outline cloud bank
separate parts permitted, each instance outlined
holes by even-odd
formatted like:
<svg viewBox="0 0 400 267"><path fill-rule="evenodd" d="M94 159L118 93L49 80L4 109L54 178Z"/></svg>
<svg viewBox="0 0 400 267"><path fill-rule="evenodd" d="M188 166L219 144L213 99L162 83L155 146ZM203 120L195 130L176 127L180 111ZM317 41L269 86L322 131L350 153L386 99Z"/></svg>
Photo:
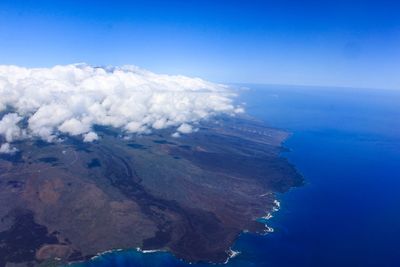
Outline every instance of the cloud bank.
<svg viewBox="0 0 400 267"><path fill-rule="evenodd" d="M234 105L233 100L234 95L226 86L209 82L198 78L156 74L133 66L113 67L94 67L84 64L76 64L47 68L28 68L13 66L0 66L0 134L4 141L0 153L16 152L9 144L14 141L29 138L39 138L49 142L58 141L60 135L81 136L85 142L92 142L99 138L93 129L94 125L107 126L117 128L126 133L147 133L156 130L175 127L177 135L182 134L187 134L193 131L193 125L197 122L222 113L231 114L242 112L241 108Z"/></svg>

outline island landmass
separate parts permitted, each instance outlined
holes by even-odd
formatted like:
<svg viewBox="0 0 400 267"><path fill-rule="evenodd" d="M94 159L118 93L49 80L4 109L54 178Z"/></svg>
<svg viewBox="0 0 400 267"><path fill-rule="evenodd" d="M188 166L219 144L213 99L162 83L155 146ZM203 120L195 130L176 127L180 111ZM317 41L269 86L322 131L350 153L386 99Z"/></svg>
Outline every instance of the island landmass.
<svg viewBox="0 0 400 267"><path fill-rule="evenodd" d="M269 127L251 118L229 116L198 124L195 133L173 137L169 129L157 131L151 134L126 136L116 129L95 126L101 140L87 144L77 138L65 136L63 141L50 143L38 140L24 140L16 144L19 150L15 155L0 155L0 266L38 266L49 261L55 261L59 264L87 260L102 252L117 249L165 250L188 262L225 262L230 255L230 248L242 231L262 233L271 230L258 219L271 213L276 207L276 193L282 193L303 183L303 178L281 154L283 150L282 143L288 136L287 132Z"/></svg>

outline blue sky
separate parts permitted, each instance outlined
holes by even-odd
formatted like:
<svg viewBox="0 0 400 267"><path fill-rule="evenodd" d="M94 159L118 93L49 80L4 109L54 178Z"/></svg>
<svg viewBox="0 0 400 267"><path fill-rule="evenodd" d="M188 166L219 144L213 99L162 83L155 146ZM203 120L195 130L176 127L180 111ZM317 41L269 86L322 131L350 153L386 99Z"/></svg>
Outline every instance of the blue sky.
<svg viewBox="0 0 400 267"><path fill-rule="evenodd" d="M393 1L322 1L291 1L283 0L267 1L119 1L79 1L75 0L43 1L0 0L0 64L13 64L32 67L85 62L94 65L114 65L133 64L156 72L197 76L217 82L240 82L282 84L321 85L400 89L400 8L400 2Z"/></svg>

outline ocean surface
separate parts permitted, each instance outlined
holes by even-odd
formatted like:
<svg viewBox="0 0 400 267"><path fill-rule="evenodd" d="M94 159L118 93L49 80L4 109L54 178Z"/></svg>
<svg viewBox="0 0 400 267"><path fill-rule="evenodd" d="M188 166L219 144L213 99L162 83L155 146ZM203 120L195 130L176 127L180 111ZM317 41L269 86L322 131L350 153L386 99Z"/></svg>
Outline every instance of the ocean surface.
<svg viewBox="0 0 400 267"><path fill-rule="evenodd" d="M384 267L400 267L400 91L340 88L246 85L249 89L240 89L240 102L245 102L247 113L266 122L271 126L287 130L293 133L284 145L290 150L281 155L288 158L305 178L307 184L278 196L282 208L267 222L276 232L263 236L248 234L242 234L235 244L233 250L242 252L223 266L310 267L314 266L333 267L367 267L371 266ZM190 265L177 260L167 252L142 253L133 251L107 253L86 263L73 265L77 267L112 266L118 267L143 266L216 266L204 264Z"/></svg>

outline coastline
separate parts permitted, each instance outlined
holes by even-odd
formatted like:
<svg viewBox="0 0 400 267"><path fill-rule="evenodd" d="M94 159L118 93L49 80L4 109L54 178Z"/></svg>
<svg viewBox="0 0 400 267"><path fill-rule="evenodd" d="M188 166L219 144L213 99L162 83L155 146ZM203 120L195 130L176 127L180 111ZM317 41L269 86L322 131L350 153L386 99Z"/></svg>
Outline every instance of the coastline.
<svg viewBox="0 0 400 267"><path fill-rule="evenodd" d="M161 252L167 254L177 261L186 265L208 264L217 265L225 265L230 263L232 259L238 257L242 252L238 250L233 249L242 235L243 234L249 233L257 235L264 236L268 234L274 233L275 229L268 225L268 221L274 217L274 213L279 211L281 207L281 203L276 197L279 192L268 192L259 196L262 197L272 194L274 199L273 201L273 205L270 210L266 210L266 214L260 217L256 220L264 225L265 229L261 232L250 232L246 229L243 229L236 238L227 252L227 257L225 261L220 263L210 262L194 262L186 261L182 259L177 257L171 252L167 250L163 249L158 249L144 250L139 247L134 248L130 249L118 249L110 250L99 253L90 259L89 262L100 258L106 255L115 253L126 252L130 251L143 254L148 254ZM283 154L291 150L285 147L284 144L293 134L286 130L282 130L287 134L281 141L281 146L282 151L279 153L279 157L281 157L288 161L289 165L295 166L289 162L287 157L283 156ZM303 178L303 176L299 173L300 177ZM289 190L292 188L290 186ZM297 171L297 168L294 169Z"/></svg>
<svg viewBox="0 0 400 267"><path fill-rule="evenodd" d="M188 265L192 265L203 264L201 263L188 262L177 257L172 253L164 249L144 250L139 247L129 249L116 249L108 250L98 253L86 261L80 261L67 263L65 266L73 266L77 265L76 267L80 264L84 264L89 263L96 260L101 260L104 256L112 254L124 253L139 253L144 255L146 254L159 253L165 253L167 254L177 261ZM281 204L279 200L275 198L274 202L274 206L271 211L267 212L267 215L259 218L259 222L264 224L265 230L261 233L251 233L253 234L262 236L274 232L274 228L270 227L266 223L269 219L273 218L273 213L278 212L280 209ZM243 253L238 250L234 250L233 248L242 235L249 233L247 230L243 230L238 236L231 246L227 251L227 258L224 262L220 263L209 262L206 264L219 265L226 265L230 263L232 259L237 257Z"/></svg>

